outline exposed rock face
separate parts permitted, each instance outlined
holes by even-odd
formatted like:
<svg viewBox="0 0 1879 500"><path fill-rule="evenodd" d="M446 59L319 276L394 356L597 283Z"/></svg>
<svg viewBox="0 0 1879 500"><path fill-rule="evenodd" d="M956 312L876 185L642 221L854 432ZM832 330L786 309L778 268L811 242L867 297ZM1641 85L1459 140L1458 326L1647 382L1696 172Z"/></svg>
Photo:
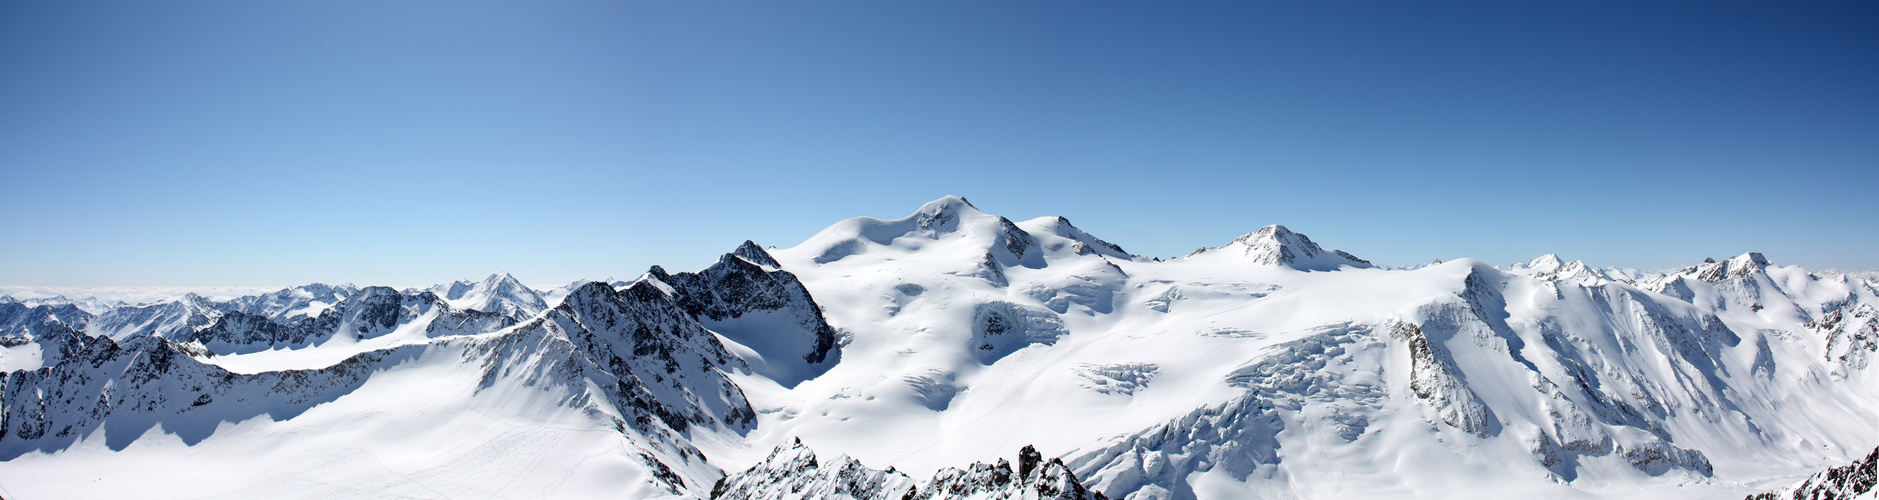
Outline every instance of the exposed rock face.
<svg viewBox="0 0 1879 500"><path fill-rule="evenodd" d="M845 498L861 500L900 500L913 493L914 480L894 470L874 470L849 457L841 456L826 464L819 463L814 453L797 439L788 444L777 448L761 463L746 471L724 477L713 486L710 494L712 499L802 499Z"/></svg>
<svg viewBox="0 0 1879 500"><path fill-rule="evenodd" d="M176 331L163 336L181 342L199 342L215 353L247 353L279 348L301 348L322 343L336 336L364 339L387 335L407 325L421 322L422 332L429 337L490 332L516 324L516 318L493 312L454 309L428 290L405 294L386 287L367 287L350 295L346 301L322 310L316 317L301 317L285 324L265 316L236 311L223 314L205 328Z"/></svg>
<svg viewBox="0 0 1879 500"><path fill-rule="evenodd" d="M697 273L670 274L655 265L647 276L670 292L679 306L711 329L757 352L764 359L753 368L789 387L825 372L839 360L836 330L826 322L821 308L795 275L781 269L779 264L754 242L747 241L736 250L722 256L717 263Z"/></svg>
<svg viewBox="0 0 1879 500"><path fill-rule="evenodd" d="M71 304L30 306L16 301L0 303L0 366L6 366L10 369L35 368L53 364L81 350L91 339L82 332L93 316ZM16 351L10 348L27 346L35 343L38 349L26 348Z"/></svg>
<svg viewBox="0 0 1879 500"><path fill-rule="evenodd" d="M1009 463L1002 458L994 464L975 463L966 469L947 468L940 471L910 498L924 500L957 499L1094 500L1108 498L1101 493L1086 488L1059 458L1045 460L1033 447L1028 445L1019 451L1018 469L1014 472Z"/></svg>
<svg viewBox="0 0 1879 500"><path fill-rule="evenodd" d="M642 282L618 291L604 283L594 282L574 290L559 306L539 318L514 329L519 332L546 332L567 338L594 363L602 368L614 379L602 387L613 386L616 396L630 406L643 408L678 432L695 424L745 431L754 423L755 413L739 388L723 376L723 371L736 367L737 362L712 335L653 284Z"/></svg>
<svg viewBox="0 0 1879 500"><path fill-rule="evenodd" d="M18 339L14 342L24 342L45 335L52 329L63 330L83 330L95 316L72 305L45 305L31 306L18 302L0 303L0 339Z"/></svg>
<svg viewBox="0 0 1879 500"><path fill-rule="evenodd" d="M320 283L286 288L271 293L241 297L222 304L222 309L231 312L237 312L265 317L283 324L288 324L303 318L316 317L323 311L341 303L360 290L352 285L333 286Z"/></svg>
<svg viewBox="0 0 1879 500"><path fill-rule="evenodd" d="M1053 312L1013 303L1001 301L978 305L973 322L973 352L984 363L988 365L1019 349L1034 344L1054 344L1058 338L1067 333L1060 318Z"/></svg>
<svg viewBox="0 0 1879 500"><path fill-rule="evenodd" d="M1344 267L1361 268L1374 267L1371 263L1343 251L1323 249L1304 235L1292 232L1283 226L1274 224L1264 227L1255 232L1246 234L1221 247L1198 250L1194 254L1224 252L1243 256L1256 264L1289 267L1303 271L1333 271Z"/></svg>
<svg viewBox="0 0 1879 500"><path fill-rule="evenodd" d="M1820 319L1807 325L1827 340L1827 360L1839 364L1833 373L1842 378L1850 372L1865 369L1870 365L1872 356L1879 352L1879 309L1870 304L1860 304L1855 307L1844 307L1831 311Z"/></svg>
<svg viewBox="0 0 1879 500"><path fill-rule="evenodd" d="M780 499L847 498L862 500L1092 500L1107 499L1102 493L1090 490L1057 458L1046 459L1030 445L1019 451L1019 464L1016 472L1004 458L993 464L975 463L965 469L949 468L937 472L932 479L917 487L912 479L890 468L883 470L870 469L845 456L837 458L831 465L819 465L815 456L799 439L774 450L765 461L743 472L726 476L712 490L712 499Z"/></svg>
<svg viewBox="0 0 1879 500"><path fill-rule="evenodd" d="M1460 372L1448 350L1439 343L1433 345L1420 326L1404 323L1392 324L1391 334L1401 339L1407 344L1410 357L1410 387L1412 392L1436 410L1443 423L1470 433L1484 436L1490 433L1496 423L1491 412L1460 376Z"/></svg>
<svg viewBox="0 0 1879 500"><path fill-rule="evenodd" d="M435 286L428 290L450 304L453 309L482 311L525 320L549 308L547 304L538 293L524 285L507 273L499 273L490 276L481 282L460 281Z"/></svg>
<svg viewBox="0 0 1879 500"><path fill-rule="evenodd" d="M325 368L239 374L201 360L211 354L197 342L184 343L154 336L138 336L119 343L104 337L79 337L78 350L52 366L4 374L4 418L0 420L0 461L33 451L56 452L101 429L109 447L120 450L155 425L193 444L211 435L222 421L239 421L265 414L276 420L290 419L315 405L354 391L377 372L420 357L447 356L482 369L481 388L510 383L567 394L559 401L598 418L612 420L620 432L642 437L656 446L635 451L669 492L699 494L717 474L682 434L693 425L743 432L751 426L755 416L739 389L722 375L737 363L712 336L659 289L643 284L619 292L604 284L592 283L575 291L561 306L533 321L495 335L455 336L423 343L365 352ZM399 294L366 294L392 307L364 306L341 322L380 327L402 310ZM226 325L270 325L244 331L259 338L280 339L293 332L258 316L236 313Z"/></svg>
<svg viewBox="0 0 1879 500"><path fill-rule="evenodd" d="M1457 480L1546 497L1697 488L1740 494L1737 485L1811 473L1868 441L1879 334L1879 289L1865 278L1824 278L1750 253L1664 273L1588 266L1551 255L1499 269L1467 259L1383 271L1275 225L1176 263L1135 257L1052 216L1013 223L950 196L896 221L853 218L793 250L768 250L748 241L699 272L670 274L657 267L635 281L579 282L556 290L553 308L506 274L423 289L311 285L221 302L190 296L162 303L89 309L65 299L0 300L0 460L14 479L43 459L85 465L81 449L103 444L129 456L171 439L210 450L243 437L214 435L225 421L242 429L292 430L253 418L379 418L385 396L445 387L480 404L501 400L521 409L511 427L566 422L612 450L580 459L609 477L685 498L1101 498L1095 490L1139 500L1193 499L1244 486L1239 496L1454 496ZM924 481L847 458L819 459L799 441L780 447L755 468L728 476L699 451L762 444L792 434L852 447L842 452L963 454L1039 432L1083 446L1058 460L1027 447L1012 458L942 470ZM1781 498L1872 497L1873 455L1772 495ZM758 411L735 382L746 383L765 408ZM155 430L166 441L126 447ZM551 469L576 461L544 454Z"/></svg>
<svg viewBox="0 0 1879 500"><path fill-rule="evenodd" d="M1767 272L1771 264L1759 253L1749 252L1721 262L1708 262L1671 271L1638 284L1639 288L1677 298L1717 312L1740 311L1758 313L1771 304L1769 299L1784 294ZM1787 302L1775 299L1774 303Z"/></svg>
<svg viewBox="0 0 1879 500"><path fill-rule="evenodd" d="M1078 255L1102 255L1108 257L1126 260L1131 260L1136 257L1125 251L1122 247L1096 237L1073 226L1068 219L1060 216L1055 218L1054 223L1047 229L1057 235L1074 241L1071 250Z"/></svg>
<svg viewBox="0 0 1879 500"><path fill-rule="evenodd" d="M1741 341L1713 315L1669 307L1646 293L1622 284L1567 284L1568 297L1595 302L1609 331L1575 330L1547 322L1539 323L1539 346L1511 328L1502 286L1509 276L1477 263L1466 273L1462 290L1419 307L1411 316L1372 323L1338 323L1315 328L1310 335L1277 346L1227 377L1227 382L1248 392L1226 403L1205 407L1141 432L1118 436L1071 454L1067 462L1096 488L1147 498L1193 498L1190 473L1224 473L1237 481L1280 461L1278 436L1290 421L1306 421L1348 442L1366 437L1377 417L1421 406L1432 423L1458 431L1469 440L1520 438L1529 443L1535 461L1565 481L1577 478L1583 460L1615 461L1654 476L1680 470L1700 476L1714 473L1703 452L1678 446L1670 423L1681 414L1710 421L1745 419L1720 386L1722 350ZM1511 392L1483 393L1474 377L1504 377L1510 373L1524 373L1533 387ZM1504 424L1501 411L1530 412L1534 406L1544 409L1538 426ZM1597 349L1597 344L1626 346L1622 352ZM1388 362L1391 356L1406 356L1406 362ZM1403 366L1407 372L1390 372L1389 366ZM1382 382L1405 388L1394 392Z"/></svg>
<svg viewBox="0 0 1879 500"><path fill-rule="evenodd" d="M1829 469L1815 474L1797 484L1772 492L1759 493L1747 496L1745 500L1826 500L1853 499L1870 492L1879 484L1879 448L1849 465Z"/></svg>
<svg viewBox="0 0 1879 500"><path fill-rule="evenodd" d="M179 299L155 304L119 307L103 313L88 325L87 332L120 340L138 336L170 336L203 328L213 323L223 314L223 310L215 303L197 295L189 294Z"/></svg>
<svg viewBox="0 0 1879 500"><path fill-rule="evenodd" d="M82 350L62 360L57 365L5 374L5 420L0 422L0 456L9 459L29 451L56 451L103 426L108 446L120 450L155 424L193 444L208 436L223 417L271 414L277 419L288 419L313 405L352 390L371 370L369 365L400 353L386 351L362 355L322 370L274 372L252 375L235 374L194 359L203 353L199 347L146 336L119 343L103 337L92 337ZM199 418L199 413L216 417Z"/></svg>

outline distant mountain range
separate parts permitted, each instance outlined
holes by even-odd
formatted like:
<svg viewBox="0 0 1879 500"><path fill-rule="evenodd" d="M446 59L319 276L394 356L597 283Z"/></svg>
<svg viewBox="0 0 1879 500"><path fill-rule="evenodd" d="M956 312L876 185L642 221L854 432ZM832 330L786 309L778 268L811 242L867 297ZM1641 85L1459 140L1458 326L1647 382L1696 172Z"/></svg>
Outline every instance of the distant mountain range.
<svg viewBox="0 0 1879 500"><path fill-rule="evenodd" d="M1870 469L1879 431L1879 276L1777 265L1757 252L1656 272L1594 267L1548 255L1504 268L1469 259L1387 269L1274 224L1173 260L1140 258L1055 216L1015 222L947 196L899 219L850 218L782 250L747 242L695 273L652 268L637 278L533 290L506 274L421 288L308 285L218 300L191 293L151 302L0 296L0 494L7 497L952 498L1714 498L1770 493L1873 497Z"/></svg>

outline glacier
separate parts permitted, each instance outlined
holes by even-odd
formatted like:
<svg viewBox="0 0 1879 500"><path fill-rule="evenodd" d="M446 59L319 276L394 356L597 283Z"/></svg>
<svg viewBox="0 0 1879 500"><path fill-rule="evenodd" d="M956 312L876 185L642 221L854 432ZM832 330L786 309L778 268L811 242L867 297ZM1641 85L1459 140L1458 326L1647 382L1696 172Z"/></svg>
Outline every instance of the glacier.
<svg viewBox="0 0 1879 500"><path fill-rule="evenodd" d="M1175 259L1136 256L1057 217L1010 221L949 195L900 218L843 220L786 249L743 243L703 270L673 273L655 266L633 279L586 281L537 290L506 274L419 288L313 284L229 298L187 294L140 301L0 296L0 494L25 498L479 497L774 498L1448 498L1465 496L1714 498L1815 490L1835 468L1867 463L1879 442L1879 283L1871 273L1782 266L1755 252L1658 272L1590 265L1549 255L1502 267L1467 258L1401 267L1380 266L1275 224ZM1838 494L1873 495L1870 481L1834 485Z"/></svg>

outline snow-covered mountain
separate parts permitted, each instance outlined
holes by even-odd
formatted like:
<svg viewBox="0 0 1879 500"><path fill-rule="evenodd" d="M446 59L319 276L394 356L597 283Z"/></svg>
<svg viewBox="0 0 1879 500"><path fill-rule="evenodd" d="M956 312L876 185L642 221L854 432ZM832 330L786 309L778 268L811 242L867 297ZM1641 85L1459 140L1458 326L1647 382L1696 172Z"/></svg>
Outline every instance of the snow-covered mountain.
<svg viewBox="0 0 1879 500"><path fill-rule="evenodd" d="M522 284L507 273L497 273L480 282L461 281L430 287L429 291L447 301L450 306L457 309L490 312L517 318L528 318L548 309L548 305L537 292Z"/></svg>
<svg viewBox="0 0 1879 500"><path fill-rule="evenodd" d="M1470 259L1386 269L1275 224L1173 260L1137 257L1054 216L1013 222L947 196L901 218L844 220L787 249L745 243L695 273L651 269L635 280L582 282L538 293L505 274L420 289L311 285L219 302L195 297L99 310L0 299L0 360L6 370L0 430L0 483L16 495L285 496L823 498L1447 498L1468 496L1713 498L1776 490L1865 457L1879 444L1879 284L1852 272L1818 274L1752 253L1667 271L1596 268L1550 255L1502 268Z"/></svg>

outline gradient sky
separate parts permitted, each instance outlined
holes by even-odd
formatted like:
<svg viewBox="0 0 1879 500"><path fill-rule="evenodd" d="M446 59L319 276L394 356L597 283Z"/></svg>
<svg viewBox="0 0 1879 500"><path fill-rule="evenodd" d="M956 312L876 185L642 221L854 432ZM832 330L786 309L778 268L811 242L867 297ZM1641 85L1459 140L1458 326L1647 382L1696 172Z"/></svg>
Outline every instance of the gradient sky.
<svg viewBox="0 0 1879 500"><path fill-rule="evenodd" d="M641 2L217 2L0 2L0 284L52 286L282 286L316 281L413 286L509 271L529 284L636 275L655 263L677 271L701 268L746 239L785 248L848 216L901 217L943 194L963 195L985 211L1019 220L1056 214L1139 255L1173 257L1276 222L1383 265L1473 256L1500 265L1551 252L1597 265L1668 268L1755 250L1778 262L1818 268L1879 268L1879 2L1381 2L851 1L730 2L712 0Z"/></svg>

